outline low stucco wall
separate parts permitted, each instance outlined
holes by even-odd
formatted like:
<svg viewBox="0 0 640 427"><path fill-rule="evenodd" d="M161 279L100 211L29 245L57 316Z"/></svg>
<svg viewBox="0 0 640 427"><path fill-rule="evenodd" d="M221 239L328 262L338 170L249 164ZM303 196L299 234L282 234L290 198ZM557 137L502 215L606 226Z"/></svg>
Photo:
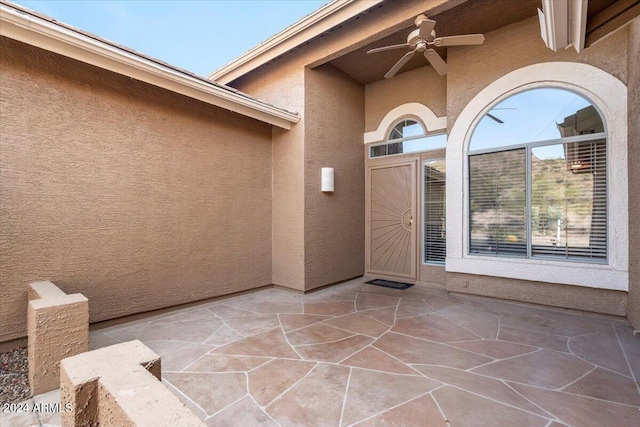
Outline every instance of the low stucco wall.
<svg viewBox="0 0 640 427"><path fill-rule="evenodd" d="M86 426L165 427L205 427L204 423L161 382L161 361L159 356L139 341L135 340L92 351L64 359L60 368L61 402L62 407L72 409L61 413L61 421L63 427Z"/></svg>
<svg viewBox="0 0 640 427"><path fill-rule="evenodd" d="M89 321L93 322L208 298L271 284L271 128L267 125L140 82L4 38L0 42L0 205L0 342L26 335L27 282L51 279L66 293L80 292L91 301Z"/></svg>
<svg viewBox="0 0 640 427"><path fill-rule="evenodd" d="M60 374L60 361L65 358L89 351L89 311L88 300L81 294L75 294L67 295L51 282L35 282L28 285L28 295L29 301L27 313L28 333L28 349L29 383L32 396L51 391L59 388Z"/></svg>
<svg viewBox="0 0 640 427"><path fill-rule="evenodd" d="M595 313L607 314L619 316L625 316L627 307L627 292L573 286L496 277L446 272L446 291L484 296L561 308L565 308Z"/></svg>

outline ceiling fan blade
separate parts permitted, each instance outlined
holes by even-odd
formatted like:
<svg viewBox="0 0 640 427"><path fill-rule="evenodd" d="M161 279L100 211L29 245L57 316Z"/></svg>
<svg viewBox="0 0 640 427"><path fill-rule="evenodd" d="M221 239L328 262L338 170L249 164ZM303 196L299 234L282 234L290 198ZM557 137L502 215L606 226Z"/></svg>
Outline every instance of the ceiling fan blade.
<svg viewBox="0 0 640 427"><path fill-rule="evenodd" d="M433 44L436 46L441 46L446 47L450 46L473 45L478 45L483 43L485 39L482 34L471 34L467 35L463 35L440 37L434 39Z"/></svg>
<svg viewBox="0 0 640 427"><path fill-rule="evenodd" d="M422 37L427 38L432 35L431 34L436 24L435 20L425 19L421 21L419 35Z"/></svg>
<svg viewBox="0 0 640 427"><path fill-rule="evenodd" d="M411 45L410 45L406 43L403 44L393 45L377 48L372 49L368 51L367 50L367 54L377 53L379 52L396 49L410 47Z"/></svg>
<svg viewBox="0 0 640 427"><path fill-rule="evenodd" d="M413 51L406 53L390 70L386 73L384 77L388 79L394 76L414 55L416 51L414 49Z"/></svg>
<svg viewBox="0 0 640 427"><path fill-rule="evenodd" d="M505 122L495 116L489 113L486 113L487 116L495 121L500 124L502 124Z"/></svg>
<svg viewBox="0 0 640 427"><path fill-rule="evenodd" d="M424 56L433 67L439 75L445 75L448 71L448 67L446 63L434 49L428 49L424 52Z"/></svg>

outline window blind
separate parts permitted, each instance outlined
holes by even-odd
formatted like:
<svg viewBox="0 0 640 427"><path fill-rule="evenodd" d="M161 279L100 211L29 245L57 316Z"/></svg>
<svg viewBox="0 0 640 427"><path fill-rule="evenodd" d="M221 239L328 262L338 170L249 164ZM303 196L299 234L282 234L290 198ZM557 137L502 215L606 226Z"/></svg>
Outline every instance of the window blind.
<svg viewBox="0 0 640 427"><path fill-rule="evenodd" d="M526 153L524 148L513 150L473 155L469 155L470 191L470 239L469 252L483 255L527 257L526 194Z"/></svg>
<svg viewBox="0 0 640 427"><path fill-rule="evenodd" d="M568 143L532 148L531 165L532 184L531 213L532 256L580 260L607 260L607 219L606 144L605 140L592 141Z"/></svg>
<svg viewBox="0 0 640 427"><path fill-rule="evenodd" d="M424 263L444 264L446 255L446 205L445 200L446 194L445 159L437 159L424 162Z"/></svg>

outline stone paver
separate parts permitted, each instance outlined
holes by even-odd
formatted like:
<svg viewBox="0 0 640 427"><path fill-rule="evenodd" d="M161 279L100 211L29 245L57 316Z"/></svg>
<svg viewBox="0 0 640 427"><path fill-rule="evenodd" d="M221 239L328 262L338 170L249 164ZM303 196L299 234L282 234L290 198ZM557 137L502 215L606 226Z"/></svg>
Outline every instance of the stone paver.
<svg viewBox="0 0 640 427"><path fill-rule="evenodd" d="M306 295L271 289L188 308L92 332L91 343L93 349L138 338L162 356L163 382L210 426L373 426L382 425L405 426L605 426L640 425L640 394L637 381L640 374L640 338L632 336L630 324L618 320L577 315L507 303L450 296L443 290L417 286L401 291L369 285L358 279ZM27 413L22 418L1 413L0 425L58 425L58 415ZM29 402L54 402L60 395L37 396Z"/></svg>

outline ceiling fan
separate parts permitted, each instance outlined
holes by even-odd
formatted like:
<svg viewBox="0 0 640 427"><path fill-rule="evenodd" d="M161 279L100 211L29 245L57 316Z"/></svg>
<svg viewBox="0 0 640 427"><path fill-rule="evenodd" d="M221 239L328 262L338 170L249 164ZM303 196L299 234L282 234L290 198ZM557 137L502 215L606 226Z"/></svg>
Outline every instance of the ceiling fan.
<svg viewBox="0 0 640 427"><path fill-rule="evenodd" d="M434 29L436 22L421 14L415 20L415 24L418 28L410 33L407 38L407 43L376 48L369 50L368 54L390 50L404 48L412 48L413 50L407 53L385 74L384 78L391 78L414 56L416 52L421 52L439 75L445 75L448 71L448 66L436 51L428 46L442 47L468 45L478 45L483 43L485 39L482 34L473 34L441 37L437 37Z"/></svg>

